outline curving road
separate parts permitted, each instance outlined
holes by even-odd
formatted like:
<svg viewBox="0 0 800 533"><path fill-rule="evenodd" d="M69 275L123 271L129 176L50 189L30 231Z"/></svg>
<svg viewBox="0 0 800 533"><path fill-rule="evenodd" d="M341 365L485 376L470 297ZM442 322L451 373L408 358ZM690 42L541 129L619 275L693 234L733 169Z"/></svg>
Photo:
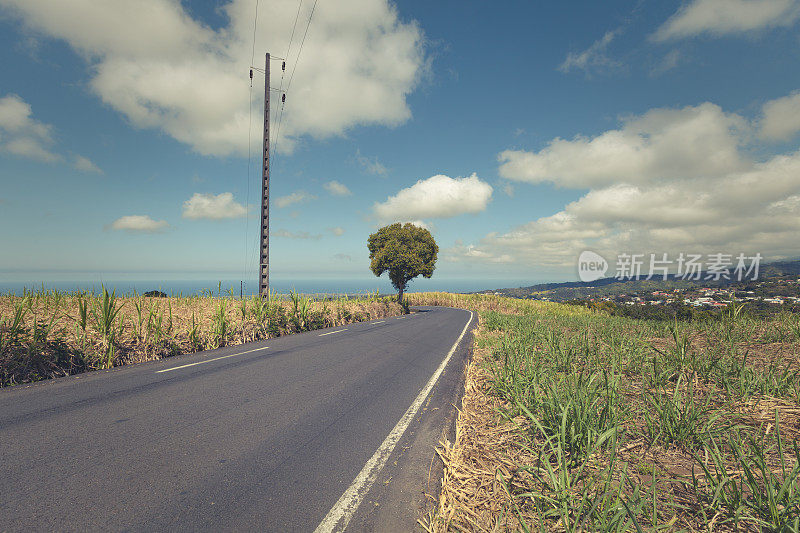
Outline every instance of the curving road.
<svg viewBox="0 0 800 533"><path fill-rule="evenodd" d="M421 308L411 315L311 332L128 367L0 390L0 531L198 531L294 531L371 530L399 531L411 529L419 511L435 445L451 421L469 345L468 329L477 319L468 311L444 308Z"/></svg>

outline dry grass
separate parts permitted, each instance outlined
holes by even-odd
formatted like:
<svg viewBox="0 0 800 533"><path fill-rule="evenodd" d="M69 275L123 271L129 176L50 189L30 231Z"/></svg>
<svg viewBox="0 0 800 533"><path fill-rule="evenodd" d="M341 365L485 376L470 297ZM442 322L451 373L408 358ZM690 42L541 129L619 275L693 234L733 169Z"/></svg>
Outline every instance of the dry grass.
<svg viewBox="0 0 800 533"><path fill-rule="evenodd" d="M231 296L219 296L150 298L135 295L119 297L112 294L60 293L56 291L30 293L24 297L0 296L0 386L7 386L98 369L159 359L166 357L332 326L402 314L404 308L390 300L373 297L352 299L342 298L320 301L294 294L284 297L238 299Z"/></svg>
<svg viewBox="0 0 800 533"><path fill-rule="evenodd" d="M501 419L498 413L508 405L491 393L491 375L484 363L491 350L485 347L473 351L473 359L467 367L464 394L458 416L454 443L444 442L437 451L444 464L442 487L437 512L429 517L423 525L429 531L505 531L518 529L520 524L513 512L513 501L503 487L502 479L512 479L518 465L526 461L526 451L520 445L518 424ZM479 328L477 334L487 334Z"/></svg>

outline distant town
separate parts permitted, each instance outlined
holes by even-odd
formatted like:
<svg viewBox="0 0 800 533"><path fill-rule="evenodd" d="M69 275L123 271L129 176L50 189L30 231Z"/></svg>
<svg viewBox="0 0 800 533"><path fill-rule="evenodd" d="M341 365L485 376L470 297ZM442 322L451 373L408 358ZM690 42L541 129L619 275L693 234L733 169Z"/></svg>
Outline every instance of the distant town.
<svg viewBox="0 0 800 533"><path fill-rule="evenodd" d="M755 306L761 305L783 306L781 305L800 306L800 278L789 280L772 280L749 283L746 287L707 287L680 289L645 291L593 298L589 297L587 301L608 301L620 305L639 306L652 305L668 305L679 303L698 308L726 308L733 302L745 302ZM535 299L550 300L545 295Z"/></svg>

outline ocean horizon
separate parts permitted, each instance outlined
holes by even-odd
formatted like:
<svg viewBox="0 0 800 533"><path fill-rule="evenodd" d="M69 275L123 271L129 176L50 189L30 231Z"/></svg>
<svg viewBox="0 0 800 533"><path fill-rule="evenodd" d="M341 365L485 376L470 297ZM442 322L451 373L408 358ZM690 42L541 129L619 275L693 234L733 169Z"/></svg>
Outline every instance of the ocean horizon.
<svg viewBox="0 0 800 533"><path fill-rule="evenodd" d="M156 290L172 295L182 295L223 294L251 296L258 293L257 279L246 280L240 285L240 280L224 279L184 280L109 280L76 280L0 281L0 294L22 295L25 291L54 290L65 292L85 291L99 293L105 286L109 291L116 290L117 294L142 294L149 291ZM388 294L397 292L386 278L361 279L297 279L293 280L278 278L271 280L270 286L273 291L279 294L287 294L292 291L312 295L327 295L346 294L351 295L375 293ZM407 292L429 292L438 291L460 293L474 292L491 289L532 285L539 281L513 280L490 280L454 279L450 280L418 279L409 283Z"/></svg>

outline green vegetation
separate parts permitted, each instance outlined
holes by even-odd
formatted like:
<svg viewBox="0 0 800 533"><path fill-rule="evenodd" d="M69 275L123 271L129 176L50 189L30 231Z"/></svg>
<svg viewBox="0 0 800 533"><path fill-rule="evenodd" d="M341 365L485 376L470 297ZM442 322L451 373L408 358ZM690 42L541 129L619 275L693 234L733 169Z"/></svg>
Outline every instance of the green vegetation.
<svg viewBox="0 0 800 533"><path fill-rule="evenodd" d="M0 295L0 387L156 359L349 323L403 314L402 306L377 294L356 298L341 297L318 300L292 292L288 297L270 294L269 298L234 298L233 292L223 293L220 286L215 297L210 290L201 296L164 296L161 292L148 297L136 294L120 296L103 288L101 293L46 291L25 292L24 296Z"/></svg>
<svg viewBox="0 0 800 533"><path fill-rule="evenodd" d="M409 297L414 304L442 304L478 310L481 321L458 424L456 442L439 450L445 464L442 498L436 511L423 522L429 531L723 531L800 532L800 341L794 331L795 317L788 313L760 319L736 304L716 318L694 321L636 320L589 308L492 296L424 294Z"/></svg>
<svg viewBox="0 0 800 533"><path fill-rule="evenodd" d="M409 281L420 275L426 278L431 278L434 270L438 252L438 247L429 231L410 223L403 224L396 223L380 229L368 237L368 246L371 262L370 267L375 276L381 276L384 272L388 272L389 279L398 293L397 301L402 303L404 292Z"/></svg>

